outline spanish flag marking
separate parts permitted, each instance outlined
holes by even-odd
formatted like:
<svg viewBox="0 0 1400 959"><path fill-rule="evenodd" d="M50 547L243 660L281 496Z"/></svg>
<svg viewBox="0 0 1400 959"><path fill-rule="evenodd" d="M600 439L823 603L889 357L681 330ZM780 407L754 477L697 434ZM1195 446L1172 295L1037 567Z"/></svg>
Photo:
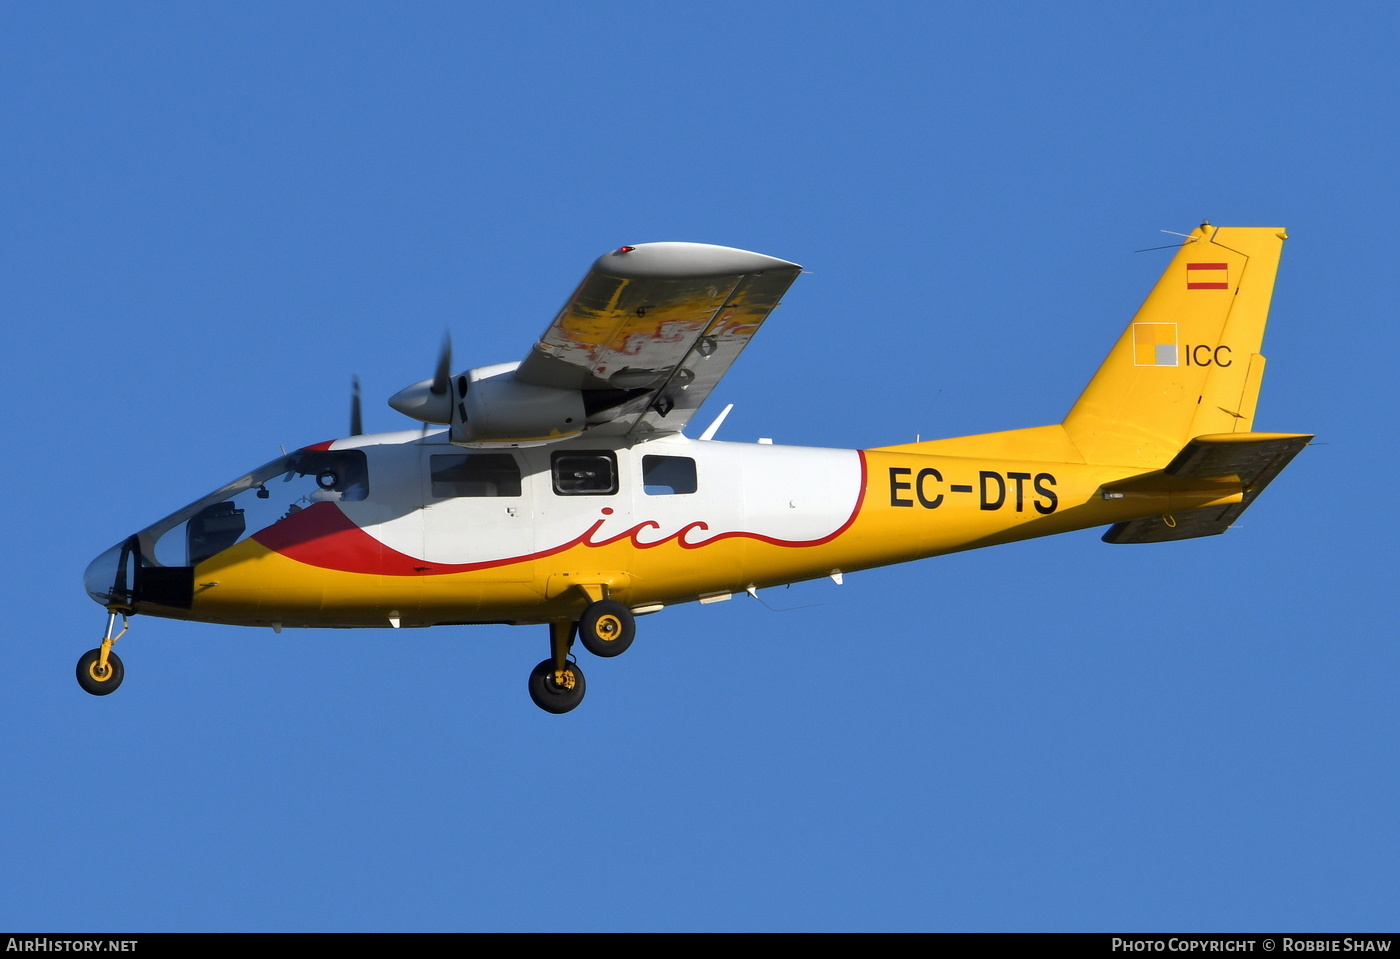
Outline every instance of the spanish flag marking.
<svg viewBox="0 0 1400 959"><path fill-rule="evenodd" d="M1177 323L1133 323L1134 366L1146 366L1173 367L1178 366Z"/></svg>
<svg viewBox="0 0 1400 959"><path fill-rule="evenodd" d="M1228 263L1186 263L1187 290L1224 290L1229 289L1228 275Z"/></svg>

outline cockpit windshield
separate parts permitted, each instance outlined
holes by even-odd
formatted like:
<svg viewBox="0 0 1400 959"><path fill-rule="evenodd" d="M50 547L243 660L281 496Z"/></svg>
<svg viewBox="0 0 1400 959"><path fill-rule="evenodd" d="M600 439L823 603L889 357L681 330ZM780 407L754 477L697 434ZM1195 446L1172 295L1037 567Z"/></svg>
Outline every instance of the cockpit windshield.
<svg viewBox="0 0 1400 959"><path fill-rule="evenodd" d="M302 449L278 459L238 479L142 531L138 535L142 557L161 566L193 566L310 505L325 501L351 502L365 499L369 493L366 455L360 450L322 450Z"/></svg>

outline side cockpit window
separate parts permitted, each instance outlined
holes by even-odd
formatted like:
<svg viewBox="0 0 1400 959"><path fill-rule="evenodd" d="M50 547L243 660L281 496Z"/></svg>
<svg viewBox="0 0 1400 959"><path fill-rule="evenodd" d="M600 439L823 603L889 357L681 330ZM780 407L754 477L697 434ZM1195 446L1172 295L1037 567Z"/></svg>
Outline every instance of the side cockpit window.
<svg viewBox="0 0 1400 959"><path fill-rule="evenodd" d="M189 520L186 526L187 565L193 566L237 543L246 533L245 510L236 506L233 501L224 501L204 507Z"/></svg>
<svg viewBox="0 0 1400 959"><path fill-rule="evenodd" d="M554 492L559 495L612 495L618 492L616 457L611 451L557 451L552 454L551 463Z"/></svg>
<svg viewBox="0 0 1400 959"><path fill-rule="evenodd" d="M368 497L368 472L365 454L359 450L330 451L320 450L302 450L289 456L290 467L283 480L290 482L299 477L313 477L316 489L309 494L308 501L360 501Z"/></svg>
<svg viewBox="0 0 1400 959"><path fill-rule="evenodd" d="M642 459L643 490L648 495L688 494L697 492L698 485L695 461L688 457L653 455L646 455Z"/></svg>
<svg viewBox="0 0 1400 959"><path fill-rule="evenodd" d="M433 498L468 497L517 497L521 495L521 470L514 457L507 453L466 453L459 454L434 455L430 457L431 489Z"/></svg>
<svg viewBox="0 0 1400 959"><path fill-rule="evenodd" d="M144 530L143 560L156 566L177 567L197 565L277 523L294 518L301 511L329 504L346 504L365 500L369 494L369 469L365 452L359 449L337 450L299 449L236 480Z"/></svg>

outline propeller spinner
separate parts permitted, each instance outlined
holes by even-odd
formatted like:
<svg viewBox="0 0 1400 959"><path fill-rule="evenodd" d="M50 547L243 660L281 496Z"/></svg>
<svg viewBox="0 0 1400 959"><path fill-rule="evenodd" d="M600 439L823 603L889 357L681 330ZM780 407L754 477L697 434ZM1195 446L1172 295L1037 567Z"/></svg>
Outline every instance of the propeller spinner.
<svg viewBox="0 0 1400 959"><path fill-rule="evenodd" d="M445 334L434 375L431 379L423 380L396 393L388 400L388 404L400 413L426 423L450 425L452 417L451 372L452 353L450 334Z"/></svg>

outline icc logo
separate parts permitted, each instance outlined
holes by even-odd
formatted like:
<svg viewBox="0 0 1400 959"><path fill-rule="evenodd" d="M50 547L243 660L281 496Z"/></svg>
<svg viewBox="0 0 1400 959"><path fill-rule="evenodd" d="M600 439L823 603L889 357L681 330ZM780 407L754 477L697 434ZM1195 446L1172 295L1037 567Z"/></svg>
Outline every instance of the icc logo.
<svg viewBox="0 0 1400 959"><path fill-rule="evenodd" d="M1194 346L1186 345L1182 347L1185 366L1210 366L1227 367L1231 366L1233 361L1230 356L1231 348L1227 345L1221 345L1213 347L1203 344L1199 344Z"/></svg>

